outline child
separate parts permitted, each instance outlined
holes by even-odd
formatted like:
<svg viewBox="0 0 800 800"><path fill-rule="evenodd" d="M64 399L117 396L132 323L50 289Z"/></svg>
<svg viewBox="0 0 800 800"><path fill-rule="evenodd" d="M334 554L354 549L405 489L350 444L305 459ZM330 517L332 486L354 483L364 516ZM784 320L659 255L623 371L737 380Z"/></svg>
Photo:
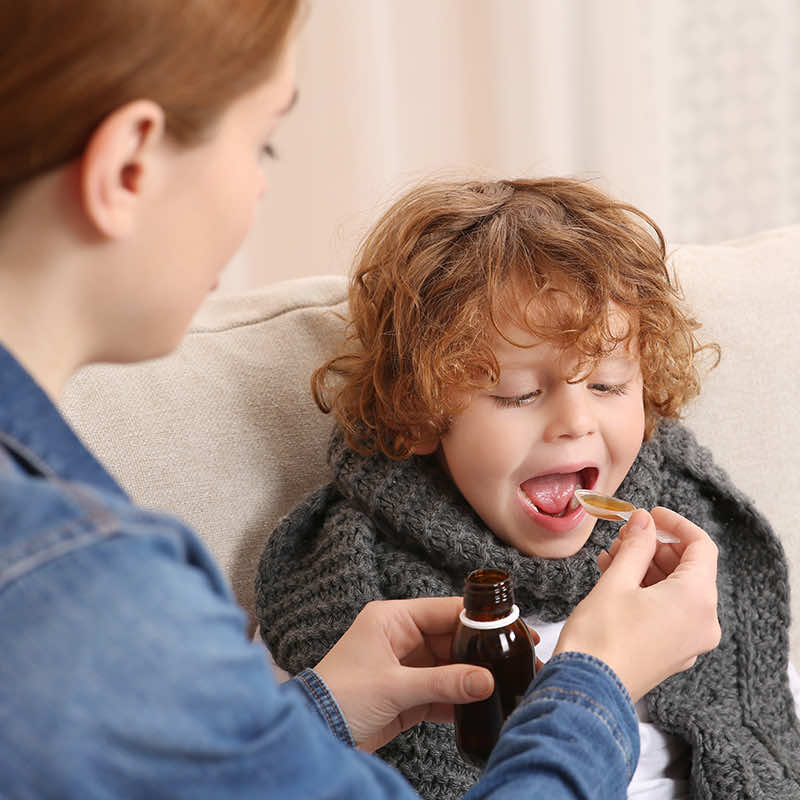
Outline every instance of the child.
<svg viewBox="0 0 800 800"><path fill-rule="evenodd" d="M589 517L573 499L578 486L616 495L648 510L659 504L676 510L709 532L719 547L719 612L723 635L721 647L699 658L693 668L662 683L639 706L643 751L628 796L715 798L800 798L800 731L789 685L787 569L780 544L765 521L675 418L699 390L696 357L703 351L694 334L699 324L684 310L665 261L663 234L649 218L582 181L548 179L431 184L414 189L387 212L364 243L350 290L351 333L347 349L313 374L314 399L324 411L334 410L339 424L328 449L334 482L314 493L281 522L265 547L258 590L261 629L278 664L292 673L317 662L369 600L460 593L468 571L489 565L511 570L522 615L544 636L537 654L546 660L563 621L598 578L597 557L612 544L618 526ZM457 755L451 726L422 722L381 750L427 798L458 798L479 775Z"/></svg>

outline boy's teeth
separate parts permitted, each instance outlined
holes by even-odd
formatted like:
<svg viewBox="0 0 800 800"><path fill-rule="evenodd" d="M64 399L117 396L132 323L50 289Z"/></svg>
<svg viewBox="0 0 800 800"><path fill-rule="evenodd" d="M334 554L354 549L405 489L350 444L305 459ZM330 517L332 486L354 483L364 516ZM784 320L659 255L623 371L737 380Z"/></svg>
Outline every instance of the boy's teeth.
<svg viewBox="0 0 800 800"><path fill-rule="evenodd" d="M580 505L578 500L574 494L571 498L567 507L567 511L571 511L576 509Z"/></svg>

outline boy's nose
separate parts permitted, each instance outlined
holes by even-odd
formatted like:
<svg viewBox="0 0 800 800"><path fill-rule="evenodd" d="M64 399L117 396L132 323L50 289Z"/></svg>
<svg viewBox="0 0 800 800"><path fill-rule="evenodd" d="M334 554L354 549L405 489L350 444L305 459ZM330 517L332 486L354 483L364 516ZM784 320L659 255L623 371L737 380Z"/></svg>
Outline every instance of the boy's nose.
<svg viewBox="0 0 800 800"><path fill-rule="evenodd" d="M563 383L551 398L550 415L544 435L545 441L554 441L561 438L580 438L595 432L597 427L597 423L586 388L582 383L572 384Z"/></svg>

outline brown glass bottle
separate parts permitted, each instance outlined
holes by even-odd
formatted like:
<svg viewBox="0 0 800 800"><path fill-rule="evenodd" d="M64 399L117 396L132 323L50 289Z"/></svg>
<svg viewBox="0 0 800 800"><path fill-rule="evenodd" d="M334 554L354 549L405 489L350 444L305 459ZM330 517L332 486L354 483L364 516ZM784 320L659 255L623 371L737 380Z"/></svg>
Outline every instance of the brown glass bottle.
<svg viewBox="0 0 800 800"><path fill-rule="evenodd" d="M502 725L521 699L534 676L535 655L533 642L527 627L519 617L519 611L514 604L513 587L509 573L499 569L482 569L470 573L465 581L464 608L451 646L451 658L455 662L475 664L487 668L493 673L495 684L494 692L487 700L455 706L455 726L457 747L464 760L476 766L483 767L498 738Z"/></svg>

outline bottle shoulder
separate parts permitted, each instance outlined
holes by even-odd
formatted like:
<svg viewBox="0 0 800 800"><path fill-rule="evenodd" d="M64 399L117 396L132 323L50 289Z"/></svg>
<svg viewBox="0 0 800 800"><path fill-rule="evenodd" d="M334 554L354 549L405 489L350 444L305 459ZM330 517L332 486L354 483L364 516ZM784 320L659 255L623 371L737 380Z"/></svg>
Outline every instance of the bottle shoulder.
<svg viewBox="0 0 800 800"><path fill-rule="evenodd" d="M519 619L503 627L481 630L470 628L459 623L453 638L452 659L472 663L496 659L504 659L523 654L532 654L534 649L530 633L525 623Z"/></svg>

